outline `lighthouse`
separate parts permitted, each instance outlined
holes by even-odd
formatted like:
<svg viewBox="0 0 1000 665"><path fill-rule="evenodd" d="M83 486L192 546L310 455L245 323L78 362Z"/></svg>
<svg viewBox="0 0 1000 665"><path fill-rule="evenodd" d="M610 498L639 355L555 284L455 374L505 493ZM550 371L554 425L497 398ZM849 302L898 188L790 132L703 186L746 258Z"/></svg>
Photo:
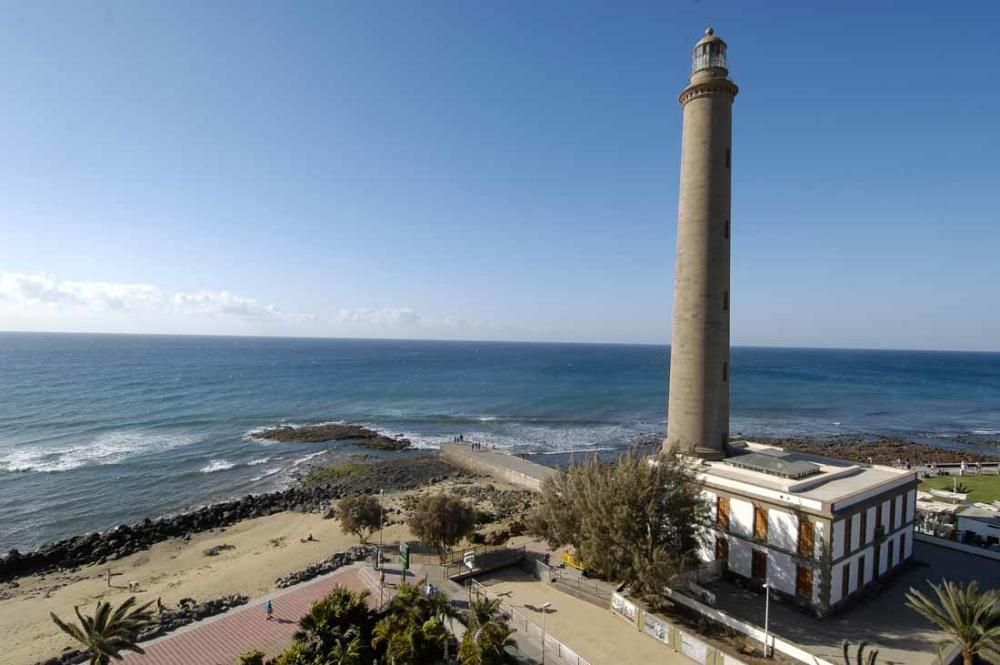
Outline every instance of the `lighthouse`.
<svg viewBox="0 0 1000 665"><path fill-rule="evenodd" d="M712 460L725 458L729 433L731 181L732 158L732 105L739 88L729 79L725 43L710 27L694 46L689 84L680 92L679 101L683 109L683 123L677 233L676 271L673 309L667 431L664 449Z"/></svg>

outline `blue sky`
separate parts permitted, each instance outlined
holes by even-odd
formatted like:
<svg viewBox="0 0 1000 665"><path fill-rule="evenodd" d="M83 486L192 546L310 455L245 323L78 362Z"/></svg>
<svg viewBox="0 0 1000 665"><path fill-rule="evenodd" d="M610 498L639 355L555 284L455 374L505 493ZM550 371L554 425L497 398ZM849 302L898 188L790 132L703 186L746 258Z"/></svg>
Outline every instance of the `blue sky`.
<svg viewBox="0 0 1000 665"><path fill-rule="evenodd" d="M1000 5L948 3L368 2L6 3L0 31L0 330L34 330L540 340L666 343L669 339L680 132L678 93L686 82L690 48L710 22L730 46L731 75L742 88L734 109L732 338L735 344L1000 350L999 89L998 85Z"/></svg>

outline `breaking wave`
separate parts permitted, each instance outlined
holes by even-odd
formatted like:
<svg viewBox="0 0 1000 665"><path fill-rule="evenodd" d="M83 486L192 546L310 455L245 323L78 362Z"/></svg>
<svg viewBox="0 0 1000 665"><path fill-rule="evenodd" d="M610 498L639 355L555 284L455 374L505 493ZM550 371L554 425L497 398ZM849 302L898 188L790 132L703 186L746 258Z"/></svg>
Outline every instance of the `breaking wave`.
<svg viewBox="0 0 1000 665"><path fill-rule="evenodd" d="M213 459L204 467L200 469L200 473L212 473L224 471L233 468L235 464L224 459Z"/></svg>
<svg viewBox="0 0 1000 665"><path fill-rule="evenodd" d="M116 431L103 434L86 443L63 445L44 445L15 448L6 451L0 459L0 469L12 472L62 472L88 465L109 465L122 463L128 458L167 450L196 443L198 438L189 434L169 434L138 431Z"/></svg>

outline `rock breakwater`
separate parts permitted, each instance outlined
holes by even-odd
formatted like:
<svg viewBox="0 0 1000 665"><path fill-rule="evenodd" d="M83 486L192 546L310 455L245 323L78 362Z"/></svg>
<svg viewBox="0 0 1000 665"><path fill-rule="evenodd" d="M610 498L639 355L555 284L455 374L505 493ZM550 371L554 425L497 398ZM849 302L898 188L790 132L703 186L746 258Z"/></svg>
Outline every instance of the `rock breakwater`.
<svg viewBox="0 0 1000 665"><path fill-rule="evenodd" d="M262 517L285 511L327 513L331 502L346 495L410 489L463 475L461 471L442 462L435 455L414 455L371 464L366 473L342 477L325 484L307 487L295 487L280 491L255 495L202 507L192 511L131 524L122 524L108 531L85 534L44 545L33 551L25 553L14 550L0 556L0 582L26 575L59 570L72 570L88 564L102 564L120 559L164 540L187 537L192 534L229 526L246 519Z"/></svg>
<svg viewBox="0 0 1000 665"><path fill-rule="evenodd" d="M322 575L327 574L352 563L374 557L377 550L375 545L366 544L353 547L343 552L336 553L329 558L283 577L278 577L274 584L278 588L286 588L309 580Z"/></svg>

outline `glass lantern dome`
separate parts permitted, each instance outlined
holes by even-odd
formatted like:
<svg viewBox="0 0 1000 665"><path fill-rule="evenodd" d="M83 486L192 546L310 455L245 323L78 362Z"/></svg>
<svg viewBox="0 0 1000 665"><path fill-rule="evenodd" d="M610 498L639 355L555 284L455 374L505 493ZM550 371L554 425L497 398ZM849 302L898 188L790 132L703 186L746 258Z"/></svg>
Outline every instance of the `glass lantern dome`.
<svg viewBox="0 0 1000 665"><path fill-rule="evenodd" d="M716 69L727 70L726 50L727 46L725 42L715 34L711 27L705 30L705 36L697 42L692 52L692 74L701 70L710 69Z"/></svg>

